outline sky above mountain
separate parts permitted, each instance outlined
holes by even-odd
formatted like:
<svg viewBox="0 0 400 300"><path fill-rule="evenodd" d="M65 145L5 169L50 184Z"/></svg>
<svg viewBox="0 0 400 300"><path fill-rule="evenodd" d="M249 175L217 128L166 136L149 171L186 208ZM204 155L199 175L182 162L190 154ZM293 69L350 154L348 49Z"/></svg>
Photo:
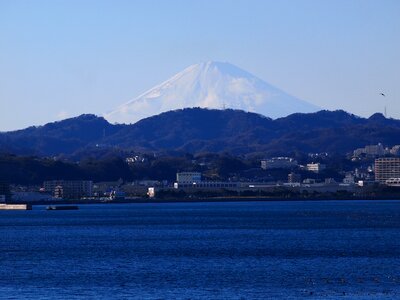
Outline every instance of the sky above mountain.
<svg viewBox="0 0 400 300"><path fill-rule="evenodd" d="M136 98L121 105L105 116L108 121L118 123L134 123L144 118L172 110L192 107L211 108L218 109L227 108L238 109L250 112L255 112L273 118L283 117L296 112L308 113L317 111L321 108L291 96L249 73L229 63L209 61L191 65L168 80L158 85Z"/></svg>
<svg viewBox="0 0 400 300"><path fill-rule="evenodd" d="M327 109L342 109L364 116L383 111L386 105L389 116L400 118L400 86L398 82L400 66L400 2L396 0L337 0L333 1L305 0L294 1L254 0L207 0L197 1L175 0L156 1L148 0L89 0L85 1L71 0L46 1L0 0L0 131L22 128L81 114L110 112L122 103L126 102L193 64L204 61L228 61L289 94Z"/></svg>

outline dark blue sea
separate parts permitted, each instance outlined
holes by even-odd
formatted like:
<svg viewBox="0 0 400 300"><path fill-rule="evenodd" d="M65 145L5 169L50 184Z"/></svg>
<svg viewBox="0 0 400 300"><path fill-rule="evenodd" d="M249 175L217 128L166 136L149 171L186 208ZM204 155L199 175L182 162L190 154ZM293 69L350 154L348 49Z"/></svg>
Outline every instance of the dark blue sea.
<svg viewBox="0 0 400 300"><path fill-rule="evenodd" d="M320 201L314 202L282 201L275 202L191 203L81 205L78 211L46 211L44 206L34 206L33 211L0 211L0 299L6 299L202 299L295 299L299 298L318 299L400 299L400 201Z"/></svg>

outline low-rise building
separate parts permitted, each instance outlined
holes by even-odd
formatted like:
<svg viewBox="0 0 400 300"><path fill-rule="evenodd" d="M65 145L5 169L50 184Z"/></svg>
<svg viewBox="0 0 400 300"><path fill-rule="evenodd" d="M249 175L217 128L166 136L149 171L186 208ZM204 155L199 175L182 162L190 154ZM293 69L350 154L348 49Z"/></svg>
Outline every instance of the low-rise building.
<svg viewBox="0 0 400 300"><path fill-rule="evenodd" d="M147 196L150 198L154 198L155 196L155 187L149 187L147 192Z"/></svg>
<svg viewBox="0 0 400 300"><path fill-rule="evenodd" d="M390 151L389 149L385 149L381 143L380 143L376 145L367 145L363 148L359 148L354 150L353 152L353 156L355 157L359 157L363 155L373 157L377 157L382 156L389 153Z"/></svg>
<svg viewBox="0 0 400 300"><path fill-rule="evenodd" d="M185 188L189 188L214 189L221 189L238 188L241 184L237 182L232 182L206 181L201 181L203 182L193 183L181 183L177 182L174 184L174 188L178 189Z"/></svg>
<svg viewBox="0 0 400 300"><path fill-rule="evenodd" d="M296 173L295 173L292 172L288 174L288 183L300 183L301 181L301 175Z"/></svg>
<svg viewBox="0 0 400 300"><path fill-rule="evenodd" d="M380 143L376 145L367 145L365 148L365 153L369 156L381 156L385 154L385 150L382 144Z"/></svg>
<svg viewBox="0 0 400 300"><path fill-rule="evenodd" d="M400 178L390 178L392 179L387 179L385 183L388 186L400 187Z"/></svg>
<svg viewBox="0 0 400 300"><path fill-rule="evenodd" d="M180 172L176 174L176 182L179 184L197 184L201 182L201 173L199 172Z"/></svg>
<svg viewBox="0 0 400 300"><path fill-rule="evenodd" d="M133 155L135 156L127 157L125 160L126 163L130 165L136 164L143 163L147 162L147 158L140 155Z"/></svg>
<svg viewBox="0 0 400 300"><path fill-rule="evenodd" d="M348 184L354 184L355 182L355 176L351 173L347 173L344 178L343 181L343 183Z"/></svg>
<svg viewBox="0 0 400 300"><path fill-rule="evenodd" d="M79 199L83 197L91 197L93 193L93 182L84 180L54 180L50 181L45 181L43 186L45 191L51 193L54 197L58 198L69 199Z"/></svg>
<svg viewBox="0 0 400 300"><path fill-rule="evenodd" d="M365 155L365 148L358 148L353 151L353 156L355 157L359 157L363 155Z"/></svg>
<svg viewBox="0 0 400 300"><path fill-rule="evenodd" d="M269 159L261 160L261 168L265 170L270 169L290 169L297 166L298 164L296 160L292 158L286 157L276 157Z"/></svg>
<svg viewBox="0 0 400 300"><path fill-rule="evenodd" d="M397 145L393 146L390 150L390 154L398 156L400 155L400 145Z"/></svg>
<svg viewBox="0 0 400 300"><path fill-rule="evenodd" d="M326 185L337 184L336 180L333 178L325 178L324 183Z"/></svg>
<svg viewBox="0 0 400 300"><path fill-rule="evenodd" d="M308 165L307 163L306 169L309 171L313 172L318 173L325 169L326 169L326 165L319 163L309 163Z"/></svg>

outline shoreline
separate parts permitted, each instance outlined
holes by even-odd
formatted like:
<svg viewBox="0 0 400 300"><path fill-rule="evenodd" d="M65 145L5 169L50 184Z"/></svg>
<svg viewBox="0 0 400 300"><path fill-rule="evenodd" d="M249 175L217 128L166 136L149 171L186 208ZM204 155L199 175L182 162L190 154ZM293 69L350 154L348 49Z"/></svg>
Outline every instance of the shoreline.
<svg viewBox="0 0 400 300"><path fill-rule="evenodd" d="M129 199L108 201L100 200L71 200L49 201L11 202L6 204L15 205L25 204L32 205L75 205L106 204L140 204L174 203L210 203L214 202L218 203L225 202L306 202L329 201L387 201L385 200L399 201L400 197L369 197L361 198L357 197L339 198L329 198L325 197L317 198L283 198L261 197L209 197L207 198L165 198L161 199L153 198L152 199L146 198Z"/></svg>

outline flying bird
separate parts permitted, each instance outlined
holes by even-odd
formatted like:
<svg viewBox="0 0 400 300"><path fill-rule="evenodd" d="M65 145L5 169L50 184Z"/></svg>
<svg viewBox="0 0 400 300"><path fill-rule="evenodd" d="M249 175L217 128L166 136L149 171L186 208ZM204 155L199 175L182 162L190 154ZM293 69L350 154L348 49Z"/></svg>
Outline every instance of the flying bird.
<svg viewBox="0 0 400 300"><path fill-rule="evenodd" d="M387 96L383 93L380 93L380 95L384 96L385 97Z"/></svg>

